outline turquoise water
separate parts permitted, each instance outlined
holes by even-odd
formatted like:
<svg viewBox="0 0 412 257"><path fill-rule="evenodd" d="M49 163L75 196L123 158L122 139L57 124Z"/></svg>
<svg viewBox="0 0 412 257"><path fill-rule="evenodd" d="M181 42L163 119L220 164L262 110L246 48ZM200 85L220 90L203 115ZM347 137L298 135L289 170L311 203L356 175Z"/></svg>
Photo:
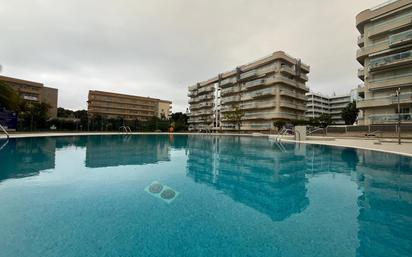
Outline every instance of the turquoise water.
<svg viewBox="0 0 412 257"><path fill-rule="evenodd" d="M283 256L322 257L345 256L392 257L412 255L412 158L364 150L300 144L276 144L264 138L251 137L171 136L104 136L13 139L0 151L0 257L129 256Z"/></svg>

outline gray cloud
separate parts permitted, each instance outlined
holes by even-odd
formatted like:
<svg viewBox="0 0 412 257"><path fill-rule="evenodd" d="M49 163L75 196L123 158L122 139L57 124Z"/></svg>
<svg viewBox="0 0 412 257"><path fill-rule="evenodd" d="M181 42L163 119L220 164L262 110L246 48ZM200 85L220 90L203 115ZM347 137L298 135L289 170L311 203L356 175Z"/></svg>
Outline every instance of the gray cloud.
<svg viewBox="0 0 412 257"><path fill-rule="evenodd" d="M381 0L291 0L287 1L275 0L246 1L242 0L208 1L186 0L124 0L116 1L78 0L66 1L44 0L0 0L0 22L2 29L0 44L0 62L3 67L3 75L38 81L59 89L59 106L76 109L86 108L87 93L89 89L107 90L173 100L173 111L184 111L187 105L187 86L271 53L277 50L283 50L295 57L299 57L312 67L308 84L312 90L327 93L344 93L361 82L355 77L358 65L355 59L357 32L355 26L355 17L357 13L382 2Z"/></svg>

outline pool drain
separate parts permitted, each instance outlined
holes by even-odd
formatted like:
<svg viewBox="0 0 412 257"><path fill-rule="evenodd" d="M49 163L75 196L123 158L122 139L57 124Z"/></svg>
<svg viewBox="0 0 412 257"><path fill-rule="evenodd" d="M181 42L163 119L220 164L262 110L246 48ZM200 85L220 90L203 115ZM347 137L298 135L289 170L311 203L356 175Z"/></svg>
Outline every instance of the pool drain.
<svg viewBox="0 0 412 257"><path fill-rule="evenodd" d="M153 181L152 183L145 188L145 191L151 195L168 203L171 203L179 194L177 191L170 187L166 185L160 183L156 181Z"/></svg>
<svg viewBox="0 0 412 257"><path fill-rule="evenodd" d="M167 189L163 191L160 196L161 196L161 198L168 200L169 200L175 197L175 193L174 191L170 189Z"/></svg>
<svg viewBox="0 0 412 257"><path fill-rule="evenodd" d="M155 183L151 185L150 184L149 191L152 193L160 193L162 191L163 187L164 186L159 183Z"/></svg>

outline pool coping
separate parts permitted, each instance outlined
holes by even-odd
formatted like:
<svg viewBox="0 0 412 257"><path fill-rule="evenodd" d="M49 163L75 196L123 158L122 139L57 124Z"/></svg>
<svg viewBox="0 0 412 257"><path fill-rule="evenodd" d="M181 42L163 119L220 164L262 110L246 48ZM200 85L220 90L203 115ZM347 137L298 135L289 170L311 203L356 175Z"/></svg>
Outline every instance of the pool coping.
<svg viewBox="0 0 412 257"><path fill-rule="evenodd" d="M320 145L331 146L342 147L358 149L365 150L381 152L386 153L395 154L410 157L412 158L412 153L409 153L397 151L388 150L376 148L357 146L352 146L344 144L334 143L329 143L335 141L327 141L323 142L307 140L305 141L297 141L289 139L282 139L281 142L299 143L306 144L311 144ZM364 139L354 139L360 141ZM411 147L412 149L412 144Z"/></svg>
<svg viewBox="0 0 412 257"><path fill-rule="evenodd" d="M214 136L234 136L257 137L266 137L269 139L277 136L275 135L264 134L258 133L247 134L237 133L199 133L177 132L170 133L168 132L134 132L125 134L124 132L54 132L50 133L46 132L44 133L11 133L9 138L22 138L45 137L53 137L76 136L86 136L109 135L191 135ZM305 144L325 145L330 146L344 147L388 153L401 155L403 156L412 157L412 150L411 153L401 151L397 151L368 147L349 145L342 143L337 142L333 140L327 140L323 141L318 139L314 140L298 141L291 139L280 138L280 142L300 143ZM341 140L347 140L350 144L350 140L363 141L373 141L372 139L354 138L338 138ZM0 135L0 139L5 139L8 138L4 135ZM412 143L411 145L411 151L412 149Z"/></svg>

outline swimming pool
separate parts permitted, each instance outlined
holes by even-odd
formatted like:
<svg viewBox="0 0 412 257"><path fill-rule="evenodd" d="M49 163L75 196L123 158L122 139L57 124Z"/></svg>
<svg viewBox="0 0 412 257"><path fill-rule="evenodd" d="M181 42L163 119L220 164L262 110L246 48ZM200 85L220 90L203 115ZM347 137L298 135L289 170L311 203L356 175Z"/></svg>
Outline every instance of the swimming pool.
<svg viewBox="0 0 412 257"><path fill-rule="evenodd" d="M180 135L140 135L136 136L95 136L12 139L0 152L0 257L53 256L281 256L314 256L319 257L346 256L412 256L412 158L379 152L317 145L293 144L276 144L265 138L256 137Z"/></svg>

